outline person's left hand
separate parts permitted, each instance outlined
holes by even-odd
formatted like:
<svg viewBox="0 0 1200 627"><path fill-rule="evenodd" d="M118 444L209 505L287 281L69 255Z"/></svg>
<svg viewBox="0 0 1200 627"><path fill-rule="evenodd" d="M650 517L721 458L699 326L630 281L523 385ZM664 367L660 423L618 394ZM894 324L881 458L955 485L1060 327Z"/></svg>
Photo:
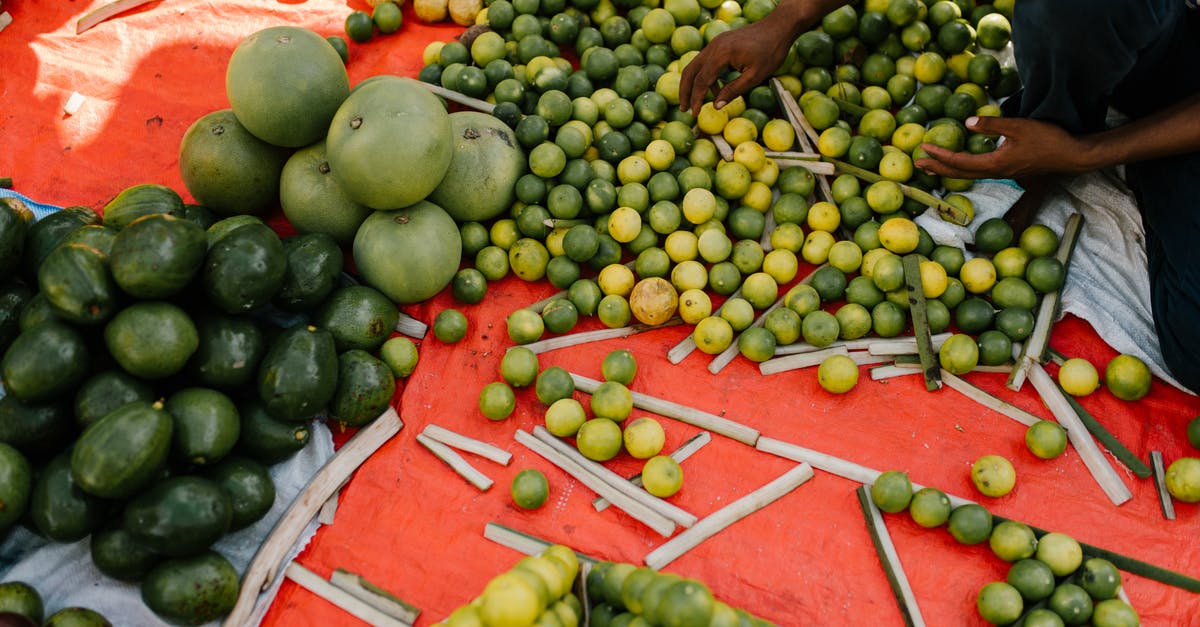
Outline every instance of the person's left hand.
<svg viewBox="0 0 1200 627"><path fill-rule="evenodd" d="M951 151L928 143L920 145L930 157L916 160L915 166L943 176L972 179L987 178L1004 178L1019 179L1051 173L1078 173L1090 169L1084 160L1086 154L1084 142L1054 124L1026 118L980 117L968 118L966 125L969 130L978 133L1003 136L1004 140L996 150L981 154Z"/></svg>

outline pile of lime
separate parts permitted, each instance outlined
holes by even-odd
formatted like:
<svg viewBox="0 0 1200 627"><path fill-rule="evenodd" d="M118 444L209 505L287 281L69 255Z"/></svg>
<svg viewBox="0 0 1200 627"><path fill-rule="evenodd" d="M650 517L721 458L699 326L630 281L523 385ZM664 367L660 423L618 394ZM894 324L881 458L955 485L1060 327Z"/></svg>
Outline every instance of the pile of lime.
<svg viewBox="0 0 1200 627"><path fill-rule="evenodd" d="M829 198L823 196L811 171L782 158L801 146L771 86L762 84L718 110L707 102L696 116L677 109L682 68L716 35L762 18L772 3L687 0L647 3L546 0L495 0L479 20L491 28L468 41L434 42L426 48L420 79L495 104L493 115L511 126L528 156L528 170L515 184L516 199L506 214L487 222L460 222L464 256L490 282L512 273L528 280L547 279L562 291L541 309L516 311L509 320L509 335L518 345L572 329L582 318L595 315L605 327L660 323L675 315L691 326L699 350L714 355L734 345L751 361L768 360L779 346L803 342L819 347L872 334L892 338L910 329L903 255L917 252L931 331L955 330L963 334L941 351L942 364L955 373L1011 361L1013 344L1029 337L1040 296L1061 288L1066 269L1056 257L1060 236L1040 223L1017 233L999 218L972 225L975 251L937 243L912 219L931 209L905 194L905 187L935 192L973 216L971 201L961 194L972 182L936 177L912 166L923 142L978 152L993 149L995 138L971 133L963 123L971 115L999 115L998 101L1016 89L1016 75L994 53L1009 43L1011 2L977 6L973 0L942 0L927 7L915 0L871 0L845 5L796 40L777 77L817 131L819 156L866 169L877 178L831 177ZM854 383L840 376L830 391L849 390Z"/></svg>
<svg viewBox="0 0 1200 627"><path fill-rule="evenodd" d="M631 624L655 626L717 625L772 625L740 608L734 608L714 597L712 591L701 581L624 562L598 562L591 567L586 578L586 589L589 606L589 625L600 627Z"/></svg>
<svg viewBox="0 0 1200 627"><path fill-rule="evenodd" d="M1140 624L1137 612L1118 596L1121 585L1121 572L1107 559L1086 556L1082 546L1071 536L1058 532L1037 533L1025 523L1006 519L996 520L987 508L975 503L963 503L955 506L943 491L927 486L915 492L907 474L899 469L880 473L870 488L871 501L883 512L896 513L907 511L913 521L925 528L945 527L956 542L966 545L987 543L995 556L1011 564L1006 580L986 583L977 596L977 609L982 618L995 625L1021 624L1036 626L1093 624L1109 627L1128 627Z"/></svg>
<svg viewBox="0 0 1200 627"><path fill-rule="evenodd" d="M579 558L573 550L564 545L551 545L538 554L524 557L509 569L493 577L475 599L451 612L440 624L453 626L474 625L541 625L548 624L574 626L583 624L584 613L581 599L575 592L575 584L580 571Z"/></svg>

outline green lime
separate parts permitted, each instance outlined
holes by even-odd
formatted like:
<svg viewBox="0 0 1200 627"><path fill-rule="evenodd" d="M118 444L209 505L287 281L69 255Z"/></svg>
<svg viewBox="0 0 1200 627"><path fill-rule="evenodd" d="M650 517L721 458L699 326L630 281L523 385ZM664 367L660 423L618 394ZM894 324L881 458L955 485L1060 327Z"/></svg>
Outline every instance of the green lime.
<svg viewBox="0 0 1200 627"><path fill-rule="evenodd" d="M885 300L876 305L872 310L873 331L878 335L886 338L895 337L903 332L907 326L907 316L904 310L891 301Z"/></svg>
<svg viewBox="0 0 1200 627"><path fill-rule="evenodd" d="M964 333L956 333L944 341L938 353L941 367L952 374L962 375L974 369L979 360L979 348L974 338Z"/></svg>
<svg viewBox="0 0 1200 627"><path fill-rule="evenodd" d="M996 313L994 320L995 327L1015 342L1023 341L1031 334L1035 319L1031 309L1020 307L1009 307Z"/></svg>
<svg viewBox="0 0 1200 627"><path fill-rule="evenodd" d="M559 289L563 290L567 289L579 279L581 274L581 269L578 263L563 255L551 258L546 267L546 276L552 285Z"/></svg>
<svg viewBox="0 0 1200 627"><path fill-rule="evenodd" d="M1058 236L1051 228L1042 224L1032 224L1024 229L1019 238L1019 246L1035 258L1047 256L1054 254L1058 247Z"/></svg>
<svg viewBox="0 0 1200 627"><path fill-rule="evenodd" d="M1044 607L1037 607L1026 613L1022 624L1026 627L1065 627L1063 620L1054 612Z"/></svg>
<svg viewBox="0 0 1200 627"><path fill-rule="evenodd" d="M503 382L492 382L483 387L479 396L478 405L481 412L484 416L491 420L497 421L506 419L515 410L515 394L510 386Z"/></svg>
<svg viewBox="0 0 1200 627"><path fill-rule="evenodd" d="M1007 575L1007 582L1017 588L1025 602L1034 603L1050 596L1056 585L1055 576L1048 565L1038 559L1030 558L1025 558L1017 561L1011 566Z"/></svg>
<svg viewBox="0 0 1200 627"><path fill-rule="evenodd" d="M1121 585L1121 575L1119 570L1108 560L1093 557L1085 560L1078 580L1079 584L1093 599L1098 600L1110 599L1116 597Z"/></svg>
<svg viewBox="0 0 1200 627"><path fill-rule="evenodd" d="M1025 278L1029 285L1039 293L1047 293L1056 291L1063 286L1066 276L1066 271L1062 263L1055 257L1046 256L1033 258L1027 265L1025 271Z"/></svg>
<svg viewBox="0 0 1200 627"><path fill-rule="evenodd" d="M539 373L535 381L535 394L542 404L548 406L561 399L571 397L575 391L574 381L570 373L558 366L551 366Z"/></svg>
<svg viewBox="0 0 1200 627"><path fill-rule="evenodd" d="M870 311L863 305L855 303L846 303L837 309L834 315L839 327L839 337L844 340L853 340L866 336L872 329L873 322Z"/></svg>
<svg viewBox="0 0 1200 627"><path fill-rule="evenodd" d="M871 486L871 496L874 503L881 511L892 513L903 511L908 508L913 496L912 484L906 472L895 470L890 470L881 473Z"/></svg>
<svg viewBox="0 0 1200 627"><path fill-rule="evenodd" d="M961 301L955 308L955 323L964 334L980 334L991 327L996 314L992 304L983 298L972 296Z"/></svg>
<svg viewBox="0 0 1200 627"><path fill-rule="evenodd" d="M989 329L979 334L977 340L979 348L979 364L993 366L1006 364L1012 360L1012 347L1013 341L1001 331L994 329Z"/></svg>
<svg viewBox="0 0 1200 627"><path fill-rule="evenodd" d="M1055 421L1041 420L1036 422L1027 429L1025 437L1026 446L1035 456L1041 459L1052 459L1062 454L1067 446L1068 440L1065 430Z"/></svg>
<svg viewBox="0 0 1200 627"><path fill-rule="evenodd" d="M1006 562L1014 562L1032 557L1036 549L1036 538L1031 528L1020 522L1006 520L994 525L989 540L989 545L995 555Z"/></svg>
<svg viewBox="0 0 1200 627"><path fill-rule="evenodd" d="M412 374L419 360L418 350L415 344L411 339L401 336L391 338L384 342L380 349L380 357L389 368L397 379L405 378Z"/></svg>
<svg viewBox="0 0 1200 627"><path fill-rule="evenodd" d="M1036 552L1036 558L1048 565L1056 577L1064 577L1074 572L1082 564L1082 549L1079 543L1071 536L1058 532L1049 532L1040 537Z"/></svg>
<svg viewBox="0 0 1200 627"><path fill-rule="evenodd" d="M444 309L435 316L433 331L436 338L445 343L456 343L464 338L467 332L468 324L465 314L455 309Z"/></svg>
<svg viewBox="0 0 1200 627"><path fill-rule="evenodd" d="M802 318L796 312L785 307L780 307L765 314L763 327L773 334L778 345L786 345L794 343L800 339ZM869 329L869 312L867 316Z"/></svg>
<svg viewBox="0 0 1200 627"><path fill-rule="evenodd" d="M980 591L977 598L977 609L981 617L995 625L1007 625L1021 617L1024 608L1024 604L1020 593L1011 585L1005 582L992 582L985 585Z"/></svg>
<svg viewBox="0 0 1200 627"><path fill-rule="evenodd" d="M348 60L348 54L349 56L348 46L345 39L339 36L333 35L325 38L338 53L344 65Z"/></svg>
<svg viewBox="0 0 1200 627"><path fill-rule="evenodd" d="M1104 376L1105 385L1113 395L1122 400L1131 401L1139 400L1149 393L1152 376L1150 370L1143 361L1134 355L1126 354L1121 354L1110 360L1105 369Z"/></svg>
<svg viewBox="0 0 1200 627"><path fill-rule="evenodd" d="M513 503L522 509L531 510L541 507L546 501L548 497L548 482L544 474L536 469L528 468L522 470L515 475L510 486L510 493Z"/></svg>
<svg viewBox="0 0 1200 627"><path fill-rule="evenodd" d="M529 309L519 309L512 312L506 319L507 333L510 339L517 344L526 344L536 341L541 338L545 330L544 322L539 314Z"/></svg>
<svg viewBox="0 0 1200 627"><path fill-rule="evenodd" d="M372 12L372 20L376 28L382 33L388 34L396 32L402 26L402 13L400 7L394 2L387 1L379 3L375 6Z"/></svg>
<svg viewBox="0 0 1200 627"><path fill-rule="evenodd" d="M845 298L848 303L861 305L869 310L873 309L877 304L883 301L885 297L884 292L879 289L871 278L861 275L855 277L848 282L845 292Z"/></svg>
<svg viewBox="0 0 1200 627"><path fill-rule="evenodd" d="M1189 421L1186 429L1187 439L1193 448L1200 450L1200 414Z"/></svg>
<svg viewBox="0 0 1200 627"><path fill-rule="evenodd" d="M816 270L811 276L811 285L817 292L823 302L830 302L842 299L848 284L846 273L832 266L826 265Z"/></svg>
<svg viewBox="0 0 1200 627"><path fill-rule="evenodd" d="M1014 308L1034 309L1038 303L1038 297L1036 291L1024 279L1017 276L1008 276L999 280L993 287L990 294L994 306L998 309Z"/></svg>
<svg viewBox="0 0 1200 627"><path fill-rule="evenodd" d="M507 350L501 360L500 369L500 375L508 384L514 387L525 387L534 383L537 377L539 369L539 361L536 353L523 346L514 346Z"/></svg>
<svg viewBox="0 0 1200 627"><path fill-rule="evenodd" d="M581 403L573 398L561 398L553 403L547 408L544 419L547 430L558 437L574 437L587 418L586 413Z"/></svg>
<svg viewBox="0 0 1200 627"><path fill-rule="evenodd" d="M1120 599L1105 599L1093 605L1092 624L1096 627L1137 627L1141 624L1139 615L1129 604Z"/></svg>
<svg viewBox="0 0 1200 627"><path fill-rule="evenodd" d="M578 320L578 311L574 304L566 297L554 299L546 305L541 314L546 331L559 334L568 332L574 327Z"/></svg>
<svg viewBox="0 0 1200 627"><path fill-rule="evenodd" d="M602 382L591 395L590 404L593 415L598 418L606 418L619 423L627 418L631 411L633 406L631 393L625 385L617 381L610 381Z"/></svg>
<svg viewBox="0 0 1200 627"><path fill-rule="evenodd" d="M913 520L923 527L928 528L938 527L946 523L952 510L951 502L945 493L935 488L924 487L914 493L908 507L909 513Z"/></svg>
<svg viewBox="0 0 1200 627"><path fill-rule="evenodd" d="M600 302L604 295L595 281L589 278L582 278L571 284L567 291L568 298L575 304L580 315L589 316L597 313Z"/></svg>
<svg viewBox="0 0 1200 627"><path fill-rule="evenodd" d="M752 362L760 363L773 357L776 344L776 338L769 330L763 327L751 327L746 329L739 335L737 343L740 353Z"/></svg>
<svg viewBox="0 0 1200 627"><path fill-rule="evenodd" d="M806 342L814 346L821 347L828 346L838 339L840 332L840 325L835 315L821 309L817 309L805 315L802 321L802 334Z"/></svg>
<svg viewBox="0 0 1200 627"><path fill-rule="evenodd" d="M585 422L579 429L576 435L576 444L579 451L586 457L594 461L607 461L615 457L621 452L623 445L623 434L620 426L612 420L605 418L594 418Z"/></svg>
<svg viewBox="0 0 1200 627"><path fill-rule="evenodd" d="M452 295L457 302L468 304L475 304L481 301L487 292L487 279L477 268L464 268L456 273L452 281Z"/></svg>
<svg viewBox="0 0 1200 627"><path fill-rule="evenodd" d="M982 252L989 254L993 254L1011 245L1014 234L1012 227L1002 218L996 217L983 221L975 231L974 240L976 248Z"/></svg>
<svg viewBox="0 0 1200 627"><path fill-rule="evenodd" d="M1081 586L1071 583L1062 583L1057 586L1047 601L1047 607L1061 617L1065 625L1071 626L1088 624L1094 610L1094 604L1087 592Z"/></svg>
<svg viewBox="0 0 1200 627"><path fill-rule="evenodd" d="M927 322L931 333L940 333L944 331L949 327L951 319L951 314L948 307L941 300L931 299L926 301L926 312Z"/></svg>
<svg viewBox="0 0 1200 627"><path fill-rule="evenodd" d="M373 36L375 26L370 14L364 11L357 10L350 13L345 19L344 28L347 35L351 40L360 43L368 42Z"/></svg>
<svg viewBox="0 0 1200 627"><path fill-rule="evenodd" d="M974 503L968 503L956 507L951 513L947 526L952 537L959 543L969 545L979 544L990 538L992 527L992 517L990 512L982 506Z"/></svg>

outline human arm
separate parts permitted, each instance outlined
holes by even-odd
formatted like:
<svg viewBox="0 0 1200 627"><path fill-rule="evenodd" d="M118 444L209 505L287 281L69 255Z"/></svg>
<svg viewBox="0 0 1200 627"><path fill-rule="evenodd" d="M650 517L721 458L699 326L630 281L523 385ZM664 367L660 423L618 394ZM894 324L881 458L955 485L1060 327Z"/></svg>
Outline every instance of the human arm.
<svg viewBox="0 0 1200 627"><path fill-rule="evenodd" d="M986 178L990 177L1019 179L1047 174L1074 174L1200 150L1200 95L1189 98L1154 114L1105 131L1083 135L1072 135L1053 124L1032 119L981 117L968 119L967 127L975 132L1005 136L1005 141L994 152L979 154L951 151L929 144L921 145L930 158L917 159L915 165L940 175L961 178Z"/></svg>
<svg viewBox="0 0 1200 627"><path fill-rule="evenodd" d="M715 85L719 74L726 68L733 68L741 73L739 77L723 86L716 94L715 106L719 108L742 93L763 82L782 63L795 39L829 12L847 4L850 0L781 0L777 6L763 19L743 27L725 32L713 39L683 70L679 87L681 109L697 114L703 103L706 92Z"/></svg>

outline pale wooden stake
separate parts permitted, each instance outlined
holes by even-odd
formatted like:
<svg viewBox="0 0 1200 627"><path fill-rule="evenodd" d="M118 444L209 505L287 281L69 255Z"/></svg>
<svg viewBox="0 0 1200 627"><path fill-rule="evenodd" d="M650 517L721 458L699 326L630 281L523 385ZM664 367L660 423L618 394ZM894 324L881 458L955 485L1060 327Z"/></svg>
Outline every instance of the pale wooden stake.
<svg viewBox="0 0 1200 627"><path fill-rule="evenodd" d="M943 369L941 372L942 382L948 387L955 390L974 401L1024 425L1031 426L1042 419L1029 412L1004 401L990 394L955 375Z"/></svg>
<svg viewBox="0 0 1200 627"><path fill-rule="evenodd" d="M711 434L706 431L702 431L688 440L669 455L673 459L680 464L701 448L706 445L711 441ZM611 504L603 497L598 497L592 501L593 507L599 512L607 508ZM636 486L642 486L642 475L639 473L629 479L630 483Z"/></svg>
<svg viewBox="0 0 1200 627"><path fill-rule="evenodd" d="M723 161L733 161L733 149L725 138L721 135L710 135L709 137L717 149Z"/></svg>
<svg viewBox="0 0 1200 627"><path fill-rule="evenodd" d="M797 159L785 159L775 159L776 164L781 167L801 167L807 169L817 176L826 176L836 174L836 169L834 165L826 162Z"/></svg>
<svg viewBox="0 0 1200 627"><path fill-rule="evenodd" d="M1123 482L1096 443L1064 396L1064 394L1040 363L1032 360L1027 369L1028 381L1033 384L1043 401L1066 431L1069 439L1087 468L1105 493L1115 505L1120 505L1132 498L1132 492Z"/></svg>
<svg viewBox="0 0 1200 627"><path fill-rule="evenodd" d="M493 113L495 106L485 101L467 96L456 91L422 81L418 81L420 85L437 95L443 98L485 113Z"/></svg>
<svg viewBox="0 0 1200 627"><path fill-rule="evenodd" d="M492 542L526 555L538 555L555 543L536 536L495 522L488 522L484 530L484 537ZM601 560L593 556L575 551L576 554L582 565L595 563Z"/></svg>
<svg viewBox="0 0 1200 627"><path fill-rule="evenodd" d="M605 496L616 506L664 537L669 537L675 530L675 523L666 517L643 504L597 477L580 464L561 453L551 446L526 431L517 430L514 436L517 441L553 464L596 493Z"/></svg>
<svg viewBox="0 0 1200 627"><path fill-rule="evenodd" d="M513 457L511 453L489 443L466 436L429 422L422 431L423 434L445 445L483 457L506 467Z"/></svg>
<svg viewBox="0 0 1200 627"><path fill-rule="evenodd" d="M463 478L481 491L487 491L494 484L493 480L477 469L452 449L444 444L422 433L416 436L416 440Z"/></svg>
<svg viewBox="0 0 1200 627"><path fill-rule="evenodd" d="M359 466L403 427L403 423L394 408L390 408L368 425L360 430L336 452L314 476L285 512L258 550L243 575L238 598L223 624L229 627L241 627L246 624L254 610L260 593L272 583L286 555L291 549L302 531L314 517L322 505L350 476Z"/></svg>
<svg viewBox="0 0 1200 627"><path fill-rule="evenodd" d="M671 364L677 364L693 352L697 347L693 334L689 335L668 351L667 357ZM728 299L713 311L713 315L718 315ZM733 298L739 297L741 293L740 287L728 297Z"/></svg>
<svg viewBox="0 0 1200 627"><path fill-rule="evenodd" d="M901 376L920 374L921 372L919 365L906 365L894 364L874 367L870 369L870 375L872 380L879 381Z"/></svg>
<svg viewBox="0 0 1200 627"><path fill-rule="evenodd" d="M880 355L912 355L918 353L917 341L914 336L901 337L884 339L874 339L867 342L867 349L871 354ZM930 336L932 350L937 351L951 335L948 331Z"/></svg>
<svg viewBox="0 0 1200 627"><path fill-rule="evenodd" d="M866 523L878 556L886 574L902 615L907 627L924 627L925 622L920 612L916 599L880 510L874 503L867 486L862 484L856 491Z"/></svg>
<svg viewBox="0 0 1200 627"><path fill-rule="evenodd" d="M1166 488L1164 464L1163 457L1160 451L1152 450L1150 453L1151 465L1154 483L1158 494L1161 509L1166 520L1176 520L1176 515L1172 498Z"/></svg>
<svg viewBox="0 0 1200 627"><path fill-rule="evenodd" d="M384 613L406 623L415 623L420 612L418 608L406 602L355 573L339 568L334 571L329 578L331 584Z"/></svg>
<svg viewBox="0 0 1200 627"><path fill-rule="evenodd" d="M389 615L339 588L294 561L285 569L285 576L311 592L352 615L372 625L383 627L410 627L412 624Z"/></svg>
<svg viewBox="0 0 1200 627"><path fill-rule="evenodd" d="M874 355L866 351L852 351L847 354L855 364L861 366L866 366L891 363L893 362L893 358L889 356Z"/></svg>
<svg viewBox="0 0 1200 627"><path fill-rule="evenodd" d="M878 338L871 338L870 337L851 340L840 340L823 347L818 347L806 342L799 342L789 345L777 346L774 353L775 358L791 355L815 352L836 347L843 347L850 351L867 350L873 344L882 341Z"/></svg>
<svg viewBox="0 0 1200 627"><path fill-rule="evenodd" d="M423 339L428 331L428 325L403 312L399 312L399 315L395 330L403 335L417 339Z"/></svg>
<svg viewBox="0 0 1200 627"><path fill-rule="evenodd" d="M813 475L812 467L802 462L771 482L722 508L701 520L694 526L668 541L645 556L644 563L651 568L659 570L704 541L736 522L776 501L810 479Z"/></svg>
<svg viewBox="0 0 1200 627"><path fill-rule="evenodd" d="M843 346L833 346L812 352L794 354L782 357L776 357L765 361L759 364L759 370L762 375L771 375L798 369L808 368L819 365L825 359L833 355L848 355L849 351Z"/></svg>
<svg viewBox="0 0 1200 627"><path fill-rule="evenodd" d="M117 15L148 3L153 0L114 0L84 15L77 21L76 34L79 35L100 23Z"/></svg>
<svg viewBox="0 0 1200 627"><path fill-rule="evenodd" d="M738 339L744 330L735 335L729 347L720 353L710 362L708 369L710 373L717 374L739 354ZM751 324L750 328L764 326L767 314L783 306L786 298L786 293L779 296L773 304L759 314ZM798 285L810 285L816 272L829 264L823 264L814 269L800 280Z"/></svg>
<svg viewBox="0 0 1200 627"><path fill-rule="evenodd" d="M683 422L730 438L752 446L759 437L758 430L716 415L635 391L632 393L633 405L640 409ZM590 394L600 385L599 381L571 373L577 390Z"/></svg>
<svg viewBox="0 0 1200 627"><path fill-rule="evenodd" d="M627 337L649 331L672 327L681 324L682 320L677 317L674 317L659 325L634 324L624 327L600 329L569 334L545 339L522 345L536 354L540 354L549 351L594 342Z"/></svg>

